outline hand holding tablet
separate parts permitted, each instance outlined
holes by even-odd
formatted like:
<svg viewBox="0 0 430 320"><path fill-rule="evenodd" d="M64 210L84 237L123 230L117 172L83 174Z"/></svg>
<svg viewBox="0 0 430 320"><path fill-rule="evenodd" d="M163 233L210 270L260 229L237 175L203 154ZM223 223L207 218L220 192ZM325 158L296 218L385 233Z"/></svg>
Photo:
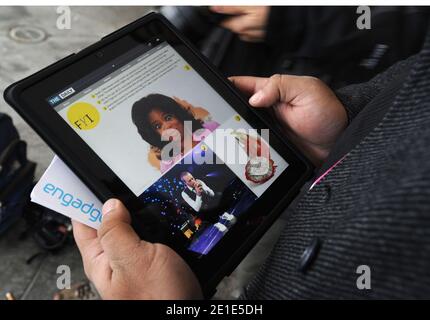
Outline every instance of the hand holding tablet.
<svg viewBox="0 0 430 320"><path fill-rule="evenodd" d="M333 92L321 80L312 77L284 75L276 75L269 78L245 77L234 77L230 78L237 88L250 96L249 104L257 108L274 108L275 115L290 140L317 166L325 159L334 143L347 126L347 116L345 108Z"/></svg>
<svg viewBox="0 0 430 320"><path fill-rule="evenodd" d="M160 244L154 244L141 240L132 228L130 214L121 202L115 199L111 199L103 205L103 222L98 232L91 228L78 222L73 222L75 240L82 254L86 273L89 279L93 282L103 299L196 299L202 297L201 289L196 278L189 267L182 258L167 246ZM133 282L133 288L128 287Z"/></svg>
<svg viewBox="0 0 430 320"><path fill-rule="evenodd" d="M290 144L277 136L246 103L230 84L163 18L156 14L150 14L100 41L92 46L41 71L9 87L4 97L45 140L61 158L102 202L110 198L120 199L131 214L130 220L133 230L125 225L130 237L172 250L186 262L197 277L205 294L210 295L218 282L236 266L293 198L312 172L311 166ZM126 214L120 223L128 223Z"/></svg>

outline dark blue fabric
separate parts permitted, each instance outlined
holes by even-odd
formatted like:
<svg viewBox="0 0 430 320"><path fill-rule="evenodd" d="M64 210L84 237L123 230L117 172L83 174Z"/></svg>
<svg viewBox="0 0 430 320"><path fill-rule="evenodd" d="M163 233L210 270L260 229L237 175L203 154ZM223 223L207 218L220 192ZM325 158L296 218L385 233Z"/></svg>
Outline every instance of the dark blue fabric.
<svg viewBox="0 0 430 320"><path fill-rule="evenodd" d="M25 206L29 199L29 194L33 185L35 164L28 161L26 155L26 144L19 139L19 134L14 126L10 117L5 114L0 113L0 234L6 230L10 226L22 215Z"/></svg>

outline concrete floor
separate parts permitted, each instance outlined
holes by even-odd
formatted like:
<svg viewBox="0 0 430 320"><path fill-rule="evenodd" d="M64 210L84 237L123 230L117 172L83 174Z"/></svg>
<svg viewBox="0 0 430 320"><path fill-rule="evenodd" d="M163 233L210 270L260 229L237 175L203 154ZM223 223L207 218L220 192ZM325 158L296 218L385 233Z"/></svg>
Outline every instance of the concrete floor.
<svg viewBox="0 0 430 320"><path fill-rule="evenodd" d="M0 7L0 94L10 84L28 75L67 55L91 44L107 34L150 11L150 7L71 7L72 17L71 30L60 30L56 28L57 15L55 7ZM79 253L74 245L68 246L58 254L35 260L30 264L26 264L26 259L40 251L31 239L19 239L24 226L21 221L0 238L0 299L3 299L6 292L11 291L18 297L29 299L51 299L56 290L57 265L65 264L70 266L72 273L72 283L85 279ZM238 297L242 289L269 252L284 223L281 219L272 228L257 246L231 276L222 282L215 298L229 299ZM28 157L37 163L36 179L40 177L53 157L52 151L16 113L0 98L0 112L4 112L12 116L14 123L23 139L28 142ZM37 43L26 43L13 40L10 35L10 30L18 26L36 27L46 33L45 39Z"/></svg>
<svg viewBox="0 0 430 320"><path fill-rule="evenodd" d="M103 36L140 17L149 11L151 7L71 7L71 30L60 30L55 26L59 16L56 12L56 7L48 7L0 7L0 87L1 91L10 84L27 76L56 61L97 41ZM23 139L29 143L29 158L38 163L37 178L43 173L52 158L53 154L47 146L1 98L0 101L0 112L5 112L11 115ZM17 26L25 26L36 27L46 32L46 39L38 43L28 43L13 41L10 36L10 30Z"/></svg>

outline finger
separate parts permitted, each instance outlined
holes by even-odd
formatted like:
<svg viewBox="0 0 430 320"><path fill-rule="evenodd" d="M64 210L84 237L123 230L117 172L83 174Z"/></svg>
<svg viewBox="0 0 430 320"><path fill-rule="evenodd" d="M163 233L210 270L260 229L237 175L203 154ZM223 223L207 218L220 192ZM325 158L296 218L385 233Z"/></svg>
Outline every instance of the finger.
<svg viewBox="0 0 430 320"><path fill-rule="evenodd" d="M224 14L234 15L238 15L242 14L246 12L246 6L211 6L210 9L211 10L214 12Z"/></svg>
<svg viewBox="0 0 430 320"><path fill-rule="evenodd" d="M250 18L246 15L241 15L243 16L235 16L228 18L224 19L220 24L220 26L230 30L235 33L239 34L243 34L244 33L248 30L251 25L249 19Z"/></svg>
<svg viewBox="0 0 430 320"><path fill-rule="evenodd" d="M109 199L103 206L103 217L100 229L98 231L98 236L101 245L113 269L119 267L123 267L133 259L133 254L140 244L140 239L131 226L131 218L129 212L119 200L115 199Z"/></svg>
<svg viewBox="0 0 430 320"><path fill-rule="evenodd" d="M253 94L262 88L263 88L269 79L267 78L258 77L244 76L232 76L234 77L229 77L229 79L234 85L237 88L244 93L248 95L252 95Z"/></svg>
<svg viewBox="0 0 430 320"><path fill-rule="evenodd" d="M248 30L242 34L239 35L239 37L242 41L249 42L262 42L265 36L265 32L260 29L256 29L254 30Z"/></svg>
<svg viewBox="0 0 430 320"><path fill-rule="evenodd" d="M268 107L276 104L280 102L289 103L291 102L307 89L311 89L306 86L309 77L303 77L284 75L275 75L270 77L266 84L251 97L249 101L250 104L255 107Z"/></svg>
<svg viewBox="0 0 430 320"><path fill-rule="evenodd" d="M255 107L266 107L271 106L280 101L281 95L280 90L280 86L277 80L272 77L265 85L265 86L256 92L249 100L250 104Z"/></svg>
<svg viewBox="0 0 430 320"><path fill-rule="evenodd" d="M255 43L261 42L262 40L261 38L257 37L250 36L246 35L240 35L239 38L241 40L244 42Z"/></svg>
<svg viewBox="0 0 430 320"><path fill-rule="evenodd" d="M85 246L85 243L92 240L97 239L97 232L95 229L75 220L72 220L73 232L75 240L78 246L82 245Z"/></svg>
<svg viewBox="0 0 430 320"><path fill-rule="evenodd" d="M97 259L103 252L103 250L98 239L96 230L77 221L72 220L74 239L81 254L84 266L85 271L87 275L90 279L94 279L94 273L98 274L100 271L100 267L97 266L98 261Z"/></svg>

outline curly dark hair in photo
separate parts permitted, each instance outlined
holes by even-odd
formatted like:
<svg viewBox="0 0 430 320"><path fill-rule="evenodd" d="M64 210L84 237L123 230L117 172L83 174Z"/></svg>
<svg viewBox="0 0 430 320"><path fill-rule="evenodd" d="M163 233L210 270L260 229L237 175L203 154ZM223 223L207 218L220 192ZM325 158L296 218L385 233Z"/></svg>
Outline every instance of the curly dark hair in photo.
<svg viewBox="0 0 430 320"><path fill-rule="evenodd" d="M137 128L138 132L143 139L151 145L160 149L162 149L169 141L162 141L160 136L156 130L154 129L149 120L149 114L154 110L158 110L164 113L168 113L173 115L183 122L186 121L191 121L193 132L203 128L202 122L196 119L190 111L188 111L179 104L172 98L162 94L151 94L142 98L134 103L132 107L131 117L133 122Z"/></svg>

